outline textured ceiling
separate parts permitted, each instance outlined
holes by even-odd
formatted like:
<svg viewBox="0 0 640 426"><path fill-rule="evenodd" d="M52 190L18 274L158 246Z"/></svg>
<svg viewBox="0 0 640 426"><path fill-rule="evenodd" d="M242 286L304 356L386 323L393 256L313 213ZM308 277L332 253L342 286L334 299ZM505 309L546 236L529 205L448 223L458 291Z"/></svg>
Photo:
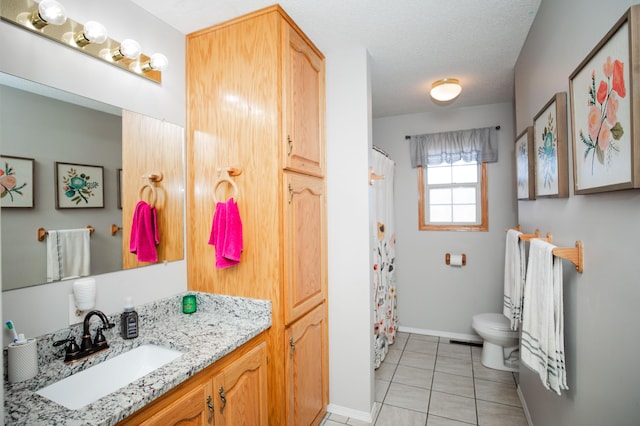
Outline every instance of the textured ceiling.
<svg viewBox="0 0 640 426"><path fill-rule="evenodd" d="M511 101L513 97L514 66L539 6L541 0L281 0L279 4L327 56L334 50L347 46L364 46L371 55L374 117L381 117ZM186 34L273 4L270 0L131 0L181 32ZM464 88L459 98L447 104L437 104L430 100L428 93L432 82L445 77L459 78Z"/></svg>

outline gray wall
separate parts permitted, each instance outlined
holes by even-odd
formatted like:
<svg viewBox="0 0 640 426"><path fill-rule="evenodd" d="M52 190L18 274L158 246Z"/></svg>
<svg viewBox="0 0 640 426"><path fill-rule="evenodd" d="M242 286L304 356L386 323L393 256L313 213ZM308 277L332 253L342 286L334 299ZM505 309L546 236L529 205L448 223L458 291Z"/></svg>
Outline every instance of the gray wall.
<svg viewBox="0 0 640 426"><path fill-rule="evenodd" d="M565 199L545 199L519 202L519 221L527 233L538 227L543 233L552 232L557 245L572 246L576 240L583 240L585 253L584 273L579 274L565 261L564 270L565 333L567 376L570 390L559 396L544 389L536 375L526 368L520 368L520 386L533 423L537 426L556 425L570 426L635 425L640 424L640 370L637 363L640 346L637 327L640 322L640 286L637 279L640 191L634 190L588 195L573 195L573 183L570 179L570 197ZM569 92L568 77L633 2L626 0L543 0L527 40L515 67L517 133L532 123L533 117L555 92ZM568 168L572 177L571 161Z"/></svg>
<svg viewBox="0 0 640 426"><path fill-rule="evenodd" d="M514 132L513 127L513 107L511 102L470 108L447 108L438 113L407 115L373 119L373 144L387 151L396 163L395 206L397 243L396 250L396 271L398 306L398 319L401 329L415 329L464 338L474 335L471 325L472 315L485 312L501 312L503 285L505 228L517 225L513 173ZM409 135L494 126L502 126L497 133L499 148L499 162L488 164L489 202L489 232L418 231L418 194L417 169L411 169L408 144L404 135ZM453 254L466 253L467 267L450 267L445 264L446 252Z"/></svg>
<svg viewBox="0 0 640 426"><path fill-rule="evenodd" d="M3 224L2 243L7 249L2 257L2 289L6 290L46 282L46 243L37 241L36 230L41 227L49 230L79 228L90 225L96 229L91 239L91 275L122 270L122 232L111 237L110 228L111 224L122 226L122 210L117 208L117 169L122 167L121 135L122 131L121 117L0 85L0 104L2 155L34 158L34 209L3 208L1 214ZM103 166L104 209L56 209L54 187L55 161Z"/></svg>

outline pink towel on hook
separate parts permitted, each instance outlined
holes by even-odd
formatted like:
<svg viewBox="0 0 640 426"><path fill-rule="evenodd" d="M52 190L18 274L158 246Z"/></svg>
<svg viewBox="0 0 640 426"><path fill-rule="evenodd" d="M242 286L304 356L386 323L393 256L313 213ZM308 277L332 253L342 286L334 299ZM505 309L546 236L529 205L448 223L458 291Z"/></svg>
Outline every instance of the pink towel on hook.
<svg viewBox="0 0 640 426"><path fill-rule="evenodd" d="M159 237L156 213L156 209L144 201L139 201L136 206L133 217L132 222L130 244L130 252L136 254L139 262L157 262L158 260L156 245L159 244Z"/></svg>
<svg viewBox="0 0 640 426"><path fill-rule="evenodd" d="M240 255L243 249L243 245L242 224L237 204L232 197L228 201L217 203L209 240L209 244L214 245L216 254L216 268L227 268L235 265L240 262Z"/></svg>

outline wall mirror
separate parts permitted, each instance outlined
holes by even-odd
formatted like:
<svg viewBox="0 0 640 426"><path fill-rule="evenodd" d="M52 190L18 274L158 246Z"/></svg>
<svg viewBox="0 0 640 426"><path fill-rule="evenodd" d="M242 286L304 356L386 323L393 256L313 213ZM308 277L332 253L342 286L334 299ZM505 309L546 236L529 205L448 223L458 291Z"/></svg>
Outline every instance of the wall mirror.
<svg viewBox="0 0 640 426"><path fill-rule="evenodd" d="M139 191L149 181L144 178L146 173L163 173L163 179L157 183L158 223L160 227L159 262L184 260L183 240L184 172L182 157L184 138L182 127L168 123L5 74L0 73L0 164L2 271L2 291L47 283L47 252L46 235L41 242L38 238L38 229L53 230L92 227L90 250L90 276L153 264L137 261L128 249L132 215L137 200L148 197L148 191ZM86 182L91 182L79 198L71 196L72 184L68 195L55 193L61 181L70 179L74 173L80 178L84 172ZM160 144L161 149L150 149L151 143Z"/></svg>

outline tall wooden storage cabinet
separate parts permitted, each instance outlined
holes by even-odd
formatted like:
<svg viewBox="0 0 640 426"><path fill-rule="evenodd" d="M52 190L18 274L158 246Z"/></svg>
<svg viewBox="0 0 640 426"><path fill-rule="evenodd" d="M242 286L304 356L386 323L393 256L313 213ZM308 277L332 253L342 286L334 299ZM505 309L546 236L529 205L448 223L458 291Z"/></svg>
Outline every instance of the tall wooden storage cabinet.
<svg viewBox="0 0 640 426"><path fill-rule="evenodd" d="M325 413L328 400L327 283L325 171L325 72L323 55L278 5L187 35L187 89L188 107L187 154L188 286L193 290L272 300L273 327L267 332L269 408L269 424L305 426L319 423ZM239 265L224 269L215 268L215 248L208 244L215 208L214 187L218 201L233 196L237 199L242 222L244 247ZM225 183L217 184L221 172L231 167L239 169L241 174L232 177L238 190Z"/></svg>

